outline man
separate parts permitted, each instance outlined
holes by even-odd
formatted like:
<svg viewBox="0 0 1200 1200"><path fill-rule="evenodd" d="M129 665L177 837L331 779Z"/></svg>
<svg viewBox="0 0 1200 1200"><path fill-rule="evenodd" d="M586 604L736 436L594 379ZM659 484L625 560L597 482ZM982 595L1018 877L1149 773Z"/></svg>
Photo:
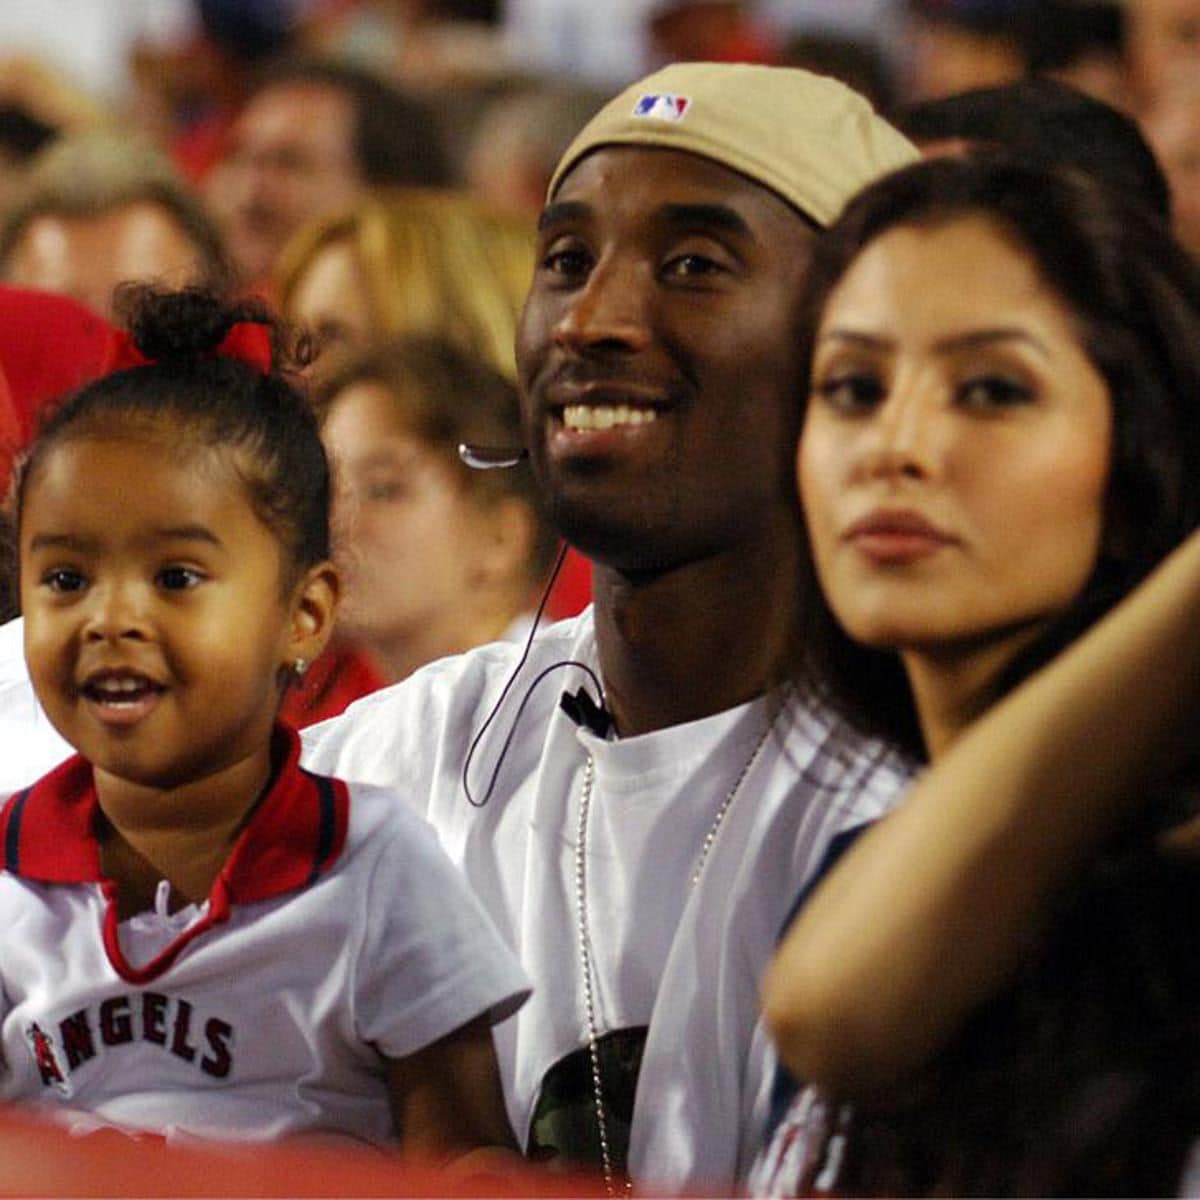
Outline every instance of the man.
<svg viewBox="0 0 1200 1200"><path fill-rule="evenodd" d="M309 731L310 762L398 786L426 810L516 947L537 986L527 1014L499 1033L511 1117L531 1150L592 1157L617 1181L626 1157L640 1182L679 1188L731 1187L752 1150L765 1101L756 1036L757 980L784 917L785 892L813 865L834 829L881 809L897 783L808 702L771 688L784 674L798 619L793 567L800 519L792 477L800 392L800 296L811 237L864 182L916 153L847 88L802 72L700 64L670 66L613 100L585 128L560 162L540 224L538 263L517 341L526 446L561 533L594 561L595 611L537 638L523 667L517 650L494 647L432 667L407 686L366 698L344 718Z"/></svg>
<svg viewBox="0 0 1200 1200"><path fill-rule="evenodd" d="M562 154L587 119L600 107L610 93L570 82L534 80L487 102L467 141L463 158L466 184L485 204L536 221L545 198L547 185Z"/></svg>
<svg viewBox="0 0 1200 1200"><path fill-rule="evenodd" d="M902 782L879 747L861 744L802 693L783 687L798 622L793 568L801 521L792 477L801 381L800 295L811 236L867 180L917 155L848 88L800 71L696 64L667 67L613 100L584 129L560 162L541 223L539 261L517 341L524 430L534 468L565 537L595 560L595 609L546 631L527 650L499 644L440 662L305 733L309 765L396 787L424 809L536 982L533 999L496 1033L510 1117L532 1156L562 1154L599 1163L615 1190L627 1166L639 1183L680 1190L731 1189L748 1167L762 1130L772 1063L758 1017L757 984L798 884L815 867L834 832L883 811Z"/></svg>
<svg viewBox="0 0 1200 1200"><path fill-rule="evenodd" d="M206 196L221 225L241 276L249 284L266 285L285 242L307 222L351 205L368 187L390 185L445 186L451 173L433 120L425 105L363 70L338 64L300 59L281 62L264 76L233 125L228 152L206 179Z"/></svg>
<svg viewBox="0 0 1200 1200"><path fill-rule="evenodd" d="M650 43L662 61L687 61L777 63L782 59L781 50L760 23L751 17L743 0L650 0L645 17Z"/></svg>
<svg viewBox="0 0 1200 1200"><path fill-rule="evenodd" d="M202 281L220 287L232 273L219 232L200 200L156 148L108 132L93 132L62 138L40 154L0 224L0 279L14 286L55 292L78 300L105 318L113 315L113 288L127 280L152 281L171 288Z"/></svg>
<svg viewBox="0 0 1200 1200"><path fill-rule="evenodd" d="M1195 78L1181 80L1160 90L1142 116L1142 128L1169 182L1171 201L1171 216L1175 237L1195 255L1200 255L1200 71Z"/></svg>
<svg viewBox="0 0 1200 1200"><path fill-rule="evenodd" d="M1022 76L1028 68L1028 37L1042 6L1030 0L907 0L903 7L907 16L910 51L907 73L907 92L912 100L932 99L975 88L999 86Z"/></svg>

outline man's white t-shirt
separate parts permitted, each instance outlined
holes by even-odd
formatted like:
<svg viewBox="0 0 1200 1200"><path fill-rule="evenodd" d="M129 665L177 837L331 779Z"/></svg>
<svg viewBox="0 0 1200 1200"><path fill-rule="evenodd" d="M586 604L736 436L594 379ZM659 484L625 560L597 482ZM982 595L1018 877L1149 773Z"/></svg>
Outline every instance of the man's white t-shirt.
<svg viewBox="0 0 1200 1200"><path fill-rule="evenodd" d="M559 708L560 696L583 686L596 699L592 673L598 670L591 610L538 636L504 699L523 648L496 644L432 665L404 683L360 700L342 716L304 731L305 761L317 769L392 787L421 805L531 976L535 993L517 1016L496 1029L510 1115L519 1138L536 1137L557 1068L588 1041L579 939L578 818L587 758L596 764L585 860L587 922L595 979L596 1033L647 1028L629 1146L632 1172L641 1184L679 1189L731 1188L748 1169L762 1132L774 1060L759 1021L758 984L797 886L817 866L833 833L886 811L906 782L902 766L874 744L859 742L807 699L766 697L707 718L636 737L607 740L578 725ZM692 882L716 816L760 741L762 746L719 824L696 883ZM471 799L463 786L464 764L482 730L467 773Z"/></svg>

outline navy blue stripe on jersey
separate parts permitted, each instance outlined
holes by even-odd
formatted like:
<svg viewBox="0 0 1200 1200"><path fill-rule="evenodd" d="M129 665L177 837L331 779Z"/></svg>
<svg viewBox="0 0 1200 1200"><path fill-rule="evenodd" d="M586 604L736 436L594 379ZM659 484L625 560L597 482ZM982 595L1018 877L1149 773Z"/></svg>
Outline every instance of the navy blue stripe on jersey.
<svg viewBox="0 0 1200 1200"><path fill-rule="evenodd" d="M24 805L32 789L27 789L14 796L8 807L7 824L5 839L5 868L12 873L18 873L19 859L20 827Z"/></svg>
<svg viewBox="0 0 1200 1200"><path fill-rule="evenodd" d="M874 820L841 831L831 839L819 865L811 878L803 885L780 930L778 941L782 941L789 928L816 889L844 854L865 831L875 824ZM771 1089L768 1114L763 1145L768 1145L776 1129L783 1120L799 1090L799 1083L780 1062L776 1067Z"/></svg>
<svg viewBox="0 0 1200 1200"><path fill-rule="evenodd" d="M323 776L310 776L317 787L320 808L319 819L318 841L312 869L308 883L313 884L326 865L332 852L337 828L337 809L333 781Z"/></svg>

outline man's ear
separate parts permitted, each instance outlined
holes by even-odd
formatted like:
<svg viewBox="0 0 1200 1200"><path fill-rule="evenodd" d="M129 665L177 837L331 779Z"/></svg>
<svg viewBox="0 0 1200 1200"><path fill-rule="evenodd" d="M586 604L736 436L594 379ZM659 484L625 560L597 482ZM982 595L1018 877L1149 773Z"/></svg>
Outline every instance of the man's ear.
<svg viewBox="0 0 1200 1200"><path fill-rule="evenodd" d="M308 569L293 590L291 604L291 631L286 649L287 661L282 665L291 669L298 660L310 664L322 653L331 636L341 595L341 578L336 568L330 561L323 561Z"/></svg>

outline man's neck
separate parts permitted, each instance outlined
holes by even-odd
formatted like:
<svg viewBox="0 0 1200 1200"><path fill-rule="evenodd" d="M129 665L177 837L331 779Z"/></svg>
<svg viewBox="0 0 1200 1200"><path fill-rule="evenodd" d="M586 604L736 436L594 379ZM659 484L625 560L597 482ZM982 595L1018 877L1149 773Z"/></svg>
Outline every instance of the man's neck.
<svg viewBox="0 0 1200 1200"><path fill-rule="evenodd" d="M769 543L712 557L658 573L636 576L596 563L593 580L597 647L608 707L622 736L633 736L702 718L751 700L782 680L794 638L797 608L796 542L789 536L770 539Z"/></svg>

